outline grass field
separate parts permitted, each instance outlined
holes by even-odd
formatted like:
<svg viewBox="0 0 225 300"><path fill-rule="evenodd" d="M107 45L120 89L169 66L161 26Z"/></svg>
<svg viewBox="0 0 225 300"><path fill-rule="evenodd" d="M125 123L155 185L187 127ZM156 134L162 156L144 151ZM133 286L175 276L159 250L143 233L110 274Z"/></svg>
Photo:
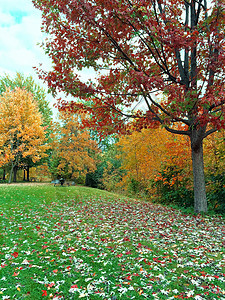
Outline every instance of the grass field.
<svg viewBox="0 0 225 300"><path fill-rule="evenodd" d="M122 197L102 191L83 187L54 187L49 185L37 186L5 186L1 185L0 193L0 299L31 299L35 300L44 299L137 299L225 299L225 229L224 220L220 217L203 217L183 214L177 210L149 203Z"/></svg>

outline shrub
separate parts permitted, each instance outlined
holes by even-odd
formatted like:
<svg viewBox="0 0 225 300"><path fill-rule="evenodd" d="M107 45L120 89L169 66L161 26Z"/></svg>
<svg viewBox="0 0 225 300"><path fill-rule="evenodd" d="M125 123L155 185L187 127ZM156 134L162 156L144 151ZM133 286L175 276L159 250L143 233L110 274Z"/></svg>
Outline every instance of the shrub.
<svg viewBox="0 0 225 300"><path fill-rule="evenodd" d="M127 187L128 192L130 192L136 194L139 192L140 192L141 187L141 183L137 180L133 178L131 178L128 184L128 189Z"/></svg>
<svg viewBox="0 0 225 300"><path fill-rule="evenodd" d="M144 183L132 177L128 179L127 188L127 192L138 196L144 196L144 197L148 195L149 196L148 190L147 189Z"/></svg>
<svg viewBox="0 0 225 300"><path fill-rule="evenodd" d="M85 185L90 187L102 189L103 188L102 181L103 175L105 164L104 162L97 165L97 169L93 172L91 173L87 173L86 176Z"/></svg>
<svg viewBox="0 0 225 300"><path fill-rule="evenodd" d="M154 182L152 185L156 190L157 194L159 198L159 202L166 204L174 204L178 205L182 207L190 207L194 205L194 199L193 190L189 189L190 183L190 179L182 176L182 170L175 166L170 166L163 169L156 177Z"/></svg>
<svg viewBox="0 0 225 300"><path fill-rule="evenodd" d="M0 178L0 183L7 183L9 181L1 179Z"/></svg>
<svg viewBox="0 0 225 300"><path fill-rule="evenodd" d="M212 174L208 175L207 181L207 185L208 191L207 196L209 204L209 208L210 208L216 211L216 212L220 212L225 213L225 172L220 173L222 174Z"/></svg>

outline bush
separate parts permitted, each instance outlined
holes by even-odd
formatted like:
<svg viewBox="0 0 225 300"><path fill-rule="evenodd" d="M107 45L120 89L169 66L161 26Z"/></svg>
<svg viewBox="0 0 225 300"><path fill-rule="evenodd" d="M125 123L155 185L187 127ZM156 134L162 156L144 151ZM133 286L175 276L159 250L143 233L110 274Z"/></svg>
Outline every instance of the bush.
<svg viewBox="0 0 225 300"><path fill-rule="evenodd" d="M0 183L7 183L9 181L1 179L0 178Z"/></svg>
<svg viewBox="0 0 225 300"><path fill-rule="evenodd" d="M96 188L102 189L103 188L102 181L103 175L105 164L104 162L97 165L97 169L93 172L91 173L87 173L86 175L85 186Z"/></svg>
<svg viewBox="0 0 225 300"><path fill-rule="evenodd" d="M165 204L175 204L177 205L185 208L194 206L194 198L193 191L181 186L181 187L174 189L173 188L166 192L162 192L161 197L161 202Z"/></svg>
<svg viewBox="0 0 225 300"><path fill-rule="evenodd" d="M141 187L141 183L135 179L133 178L131 178L128 184L128 189L127 187L128 192L130 192L134 194L138 194L138 192L140 192Z"/></svg>
<svg viewBox="0 0 225 300"><path fill-rule="evenodd" d="M225 213L225 172L224 172L220 174L210 174L207 178L207 187L208 191L207 195L209 206L209 208L217 212L220 212Z"/></svg>
<svg viewBox="0 0 225 300"><path fill-rule="evenodd" d="M74 180L76 183L77 184L84 185L85 183L85 176L80 176Z"/></svg>
<svg viewBox="0 0 225 300"><path fill-rule="evenodd" d="M186 186L189 186L189 178L184 178L186 177L181 176L182 172L180 169L175 166L171 166L164 169L155 180L156 181L152 184L154 189L155 187L159 198L159 202L166 204L175 204L181 207L185 207L185 208L194 206L194 197L193 190L191 190Z"/></svg>
<svg viewBox="0 0 225 300"><path fill-rule="evenodd" d="M145 185L141 182L133 178L130 178L128 182L127 189L128 193L130 193L139 197L149 198L149 193Z"/></svg>

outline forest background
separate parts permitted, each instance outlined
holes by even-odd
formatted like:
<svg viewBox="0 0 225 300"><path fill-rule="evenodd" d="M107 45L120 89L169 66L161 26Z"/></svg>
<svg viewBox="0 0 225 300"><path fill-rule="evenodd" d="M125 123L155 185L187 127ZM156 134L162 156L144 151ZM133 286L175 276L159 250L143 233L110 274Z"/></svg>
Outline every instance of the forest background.
<svg viewBox="0 0 225 300"><path fill-rule="evenodd" d="M18 72L15 77L5 76L1 77L0 87L1 91L1 99L0 154L0 173L1 183L34 181L39 182L47 182L64 177L68 183L80 184L115 192L124 193L134 197L139 197L150 201L183 207L193 207L193 183L191 165L190 141L187 137L169 133L163 128L143 128L140 132L135 131L127 135L120 136L115 134L100 140L94 131L83 127L81 121L85 116L63 112L59 113L57 122L53 120L52 113L43 88L36 84L32 77L26 77ZM225 140L224 130L220 130L206 139L204 145L204 155L208 202L210 210L224 212L224 199L225 191L224 168L225 158L224 154ZM29 105L24 103L28 96ZM9 106L7 100L11 103L11 110Z"/></svg>

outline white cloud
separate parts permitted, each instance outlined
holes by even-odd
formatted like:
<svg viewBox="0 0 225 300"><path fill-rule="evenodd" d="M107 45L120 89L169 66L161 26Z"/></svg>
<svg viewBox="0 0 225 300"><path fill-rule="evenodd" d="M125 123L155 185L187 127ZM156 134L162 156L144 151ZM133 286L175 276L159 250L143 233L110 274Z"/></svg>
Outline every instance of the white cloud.
<svg viewBox="0 0 225 300"><path fill-rule="evenodd" d="M51 64L50 60L44 53L44 51L36 44L43 42L44 36L40 29L41 25L41 13L33 7L31 0L0 0L0 76L4 76L5 73L13 76L17 72L23 73L27 76L32 75L35 80L41 85L46 88L43 82L39 80L37 75L33 68L38 66L41 62L45 69L51 69ZM50 102L54 102L52 98Z"/></svg>
<svg viewBox="0 0 225 300"><path fill-rule="evenodd" d="M5 13L2 11L0 11L0 18L2 26L8 26L6 25L14 23L14 19L9 13Z"/></svg>
<svg viewBox="0 0 225 300"><path fill-rule="evenodd" d="M7 12L14 11L21 11L28 12L33 12L34 8L31 0L0 0L0 6L2 10Z"/></svg>
<svg viewBox="0 0 225 300"><path fill-rule="evenodd" d="M42 22L41 17L41 12L33 7L32 0L0 0L0 72L0 76L4 76L5 73L14 76L17 71L23 73L27 76L32 75L35 80L47 90L47 87L43 81L39 80L38 76L32 67L38 67L41 62L44 70L51 70L51 61L37 43L41 43L44 39L44 35L41 31L40 27ZM96 74L91 70L85 70L79 73L84 81L90 78L94 78ZM51 96L47 96L52 103L56 101ZM59 96L64 97L61 92Z"/></svg>
<svg viewBox="0 0 225 300"><path fill-rule="evenodd" d="M41 23L41 17L40 12L36 12L36 9L31 5L31 1L27 0L23 0L20 4L20 10L17 11L17 6L11 6L12 2L11 0L7 3L8 11L5 6L2 6L2 11L0 12L0 24L1 28L0 33L0 41L1 39L0 49L1 67L10 71L20 71L26 73L31 72L29 73L34 74L33 67L38 65L38 63L43 63L50 67L50 62L49 60L41 48L37 46L37 43L42 41L44 37L40 29ZM21 16L20 21L16 16ZM21 13L21 7L25 8ZM17 3L22 1L13 1ZM1 16L5 17L1 20ZM28 14L24 16L23 14Z"/></svg>

